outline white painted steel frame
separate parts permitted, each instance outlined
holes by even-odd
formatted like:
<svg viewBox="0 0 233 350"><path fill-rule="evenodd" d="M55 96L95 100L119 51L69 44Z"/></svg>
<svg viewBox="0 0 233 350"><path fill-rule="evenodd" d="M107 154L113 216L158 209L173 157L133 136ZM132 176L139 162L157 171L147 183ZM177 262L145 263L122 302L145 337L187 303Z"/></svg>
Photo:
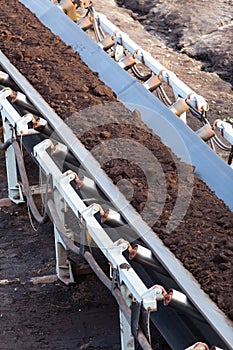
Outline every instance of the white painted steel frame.
<svg viewBox="0 0 233 350"><path fill-rule="evenodd" d="M60 236L59 232L54 222L54 240L55 244L56 264L56 271L58 278L62 281L67 285L75 282L72 269L72 265L70 261L67 257L67 248ZM52 177L53 189L53 195L54 201L58 215L65 228L65 208L66 204L63 199L63 197L54 185L54 177Z"/></svg>
<svg viewBox="0 0 233 350"><path fill-rule="evenodd" d="M16 204L24 202L24 200L21 187L19 183L18 178L16 162L15 154L13 146L9 146L5 152L6 166L7 173L8 191L8 195L11 200ZM0 112L2 116L3 128L3 137L5 142L15 136L15 130L14 128L17 122L21 120L20 116L12 106L7 99L11 92L11 89L6 89L0 91Z"/></svg>
<svg viewBox="0 0 233 350"><path fill-rule="evenodd" d="M53 145L51 140L47 139L33 147L34 156L40 167L47 176L52 175L53 190L55 203L60 218L65 225L63 212L64 200L69 206L79 221L85 221L86 227L92 238L111 264L111 265L118 273L119 282L127 291L127 303L131 300L135 299L145 307L155 311L157 308L157 300L162 294L162 289L153 287L148 289L132 268L120 268L123 266L129 266L127 260L123 257L122 252L128 249L128 242L122 241L113 242L94 217L94 214L98 212L100 208L98 204L93 204L87 207L69 183L77 176L71 171L66 171L63 175L46 150ZM74 282L71 265L67 260L66 247L54 222L54 231L56 258L56 271L59 278L66 284ZM8 89L0 91L0 104L4 128L8 125L11 133L17 128L17 124L23 119L12 106L7 99L11 91ZM9 195L12 201L19 203L20 200L16 201L15 195L19 196L19 188L17 176L16 160L13 147L6 150L7 175L10 181L8 181ZM123 350L134 349L134 340L130 332L131 327L120 310L120 323L125 325L121 330L121 342ZM15 188L11 188L13 183L16 183ZM21 201L24 201L21 190ZM126 345L130 343L130 348ZM131 294L132 298L128 297Z"/></svg>
<svg viewBox="0 0 233 350"><path fill-rule="evenodd" d="M217 126L220 130L223 137L233 146L233 125L227 122L220 120L217 121ZM232 164L230 166L233 170L233 161Z"/></svg>
<svg viewBox="0 0 233 350"><path fill-rule="evenodd" d="M40 166L47 175L52 174L53 184L53 191L59 193L59 199L63 198L81 223L85 222L85 226L90 235L110 263L113 268L117 271L121 290L127 292L122 294L128 305L135 299L146 308L156 311L157 307L157 300L162 294L162 289L153 287L148 289L129 264L122 254L128 247L128 242L121 240L113 242L97 221L94 216L100 209L99 204L93 204L88 207L86 207L82 200L74 190L70 183L77 176L71 171L66 171L63 175L46 151L52 144L52 140L46 140L34 146L34 155ZM121 342L122 350L135 349L134 339L131 334L131 327L120 309L120 322ZM56 249L62 241L59 237L59 233L54 225L55 233L55 237ZM67 283L67 276L59 276L60 269L57 265L58 276ZM69 270L68 281L73 277ZM130 268L121 268L126 265ZM59 251L56 256L59 258ZM54 205L57 205L56 200ZM65 246L63 242L64 250Z"/></svg>
<svg viewBox="0 0 233 350"><path fill-rule="evenodd" d="M138 301L138 302L142 302L145 294L146 296L148 289L138 277L134 270L131 267L129 270L125 269L120 269L119 266L123 264L128 264L127 260L123 257L122 252L128 248L127 242L119 243L121 242L114 243L106 233L95 218L94 216L100 209L99 204L93 204L88 207L84 204L82 199L78 195L71 185L70 182L74 180L76 175L72 171L68 171L62 174L52 159L46 151L52 144L52 141L47 139L34 147L34 157L47 176L51 173L53 180L53 184L61 196L72 210L77 218L78 219L84 219L88 231L97 245L114 268L119 270L120 282L124 282L127 287ZM156 297L155 300L155 304L149 306L153 309L156 309Z"/></svg>
<svg viewBox="0 0 233 350"><path fill-rule="evenodd" d="M219 336L227 345L229 349L233 349L233 338L232 325L217 307L206 295L190 274L164 245L161 241L148 225L143 221L141 217L129 204L125 198L113 184L101 168L99 164L76 137L68 126L59 118L51 107L43 100L39 94L10 62L0 51L0 60L1 64L20 88L25 92L28 98L54 129L61 139L64 144L70 149L74 155L80 162L89 174L95 174L94 180L111 201L114 205L125 218L129 224L148 246L156 257L188 297ZM63 15L60 10L55 8L62 15L61 20L68 17ZM222 160L220 164L226 166ZM225 187L229 179L226 178ZM124 213L121 212L121 208L124 208ZM228 167L231 174L233 170ZM199 138L195 137L199 143ZM219 159L212 151L214 156ZM196 151L200 152L198 147ZM71 20L69 23L74 24ZM69 139L69 144L66 143ZM185 126L183 122L180 123ZM221 329L221 332L217 331Z"/></svg>
<svg viewBox="0 0 233 350"><path fill-rule="evenodd" d="M190 95L190 104L196 108L200 111L204 110L207 111L208 107L206 100L201 96L196 93L176 76L174 72L171 71L166 68L158 61L154 59L150 53L144 50L129 37L126 33L122 31L110 21L108 19L105 15L97 12L93 12L98 23L102 29L110 35L115 37L114 42L121 44L126 50L135 55L137 59L157 75L162 77L162 79L164 82L172 87L175 96L177 99L179 95L180 96L185 99Z"/></svg>
<svg viewBox="0 0 233 350"><path fill-rule="evenodd" d="M230 124L230 123L220 120L218 120L217 123L217 125L221 132L223 137L229 142L233 145L233 125Z"/></svg>

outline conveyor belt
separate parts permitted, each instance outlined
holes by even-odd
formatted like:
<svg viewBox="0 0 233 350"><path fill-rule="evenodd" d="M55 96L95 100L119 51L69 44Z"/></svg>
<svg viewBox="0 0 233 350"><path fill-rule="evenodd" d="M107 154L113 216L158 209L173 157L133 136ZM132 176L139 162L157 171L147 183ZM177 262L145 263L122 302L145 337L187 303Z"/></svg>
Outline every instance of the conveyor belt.
<svg viewBox="0 0 233 350"><path fill-rule="evenodd" d="M155 260L162 270L163 273L155 273L156 279L150 276L147 280L145 269L142 270L142 276L143 284L151 286L151 282L164 283L171 288L176 288L182 291L188 298L199 316L191 315L183 317L173 311L168 312L161 309L157 314L153 313L151 317L156 326L167 340L173 349L181 349L200 339L199 336L209 342L223 348L231 349L233 341L232 336L232 328L225 317L201 290L193 278L164 246L151 229L146 224L113 185L109 180L98 164L65 124L43 100L40 96L26 80L10 63L2 53L0 53L1 64L5 71L9 73L16 85L26 94L33 105L38 111L49 123L50 127L56 131L60 141L69 148L69 144L72 144L72 153L86 170L88 174L96 174L93 180L108 198L114 207L122 216L136 234L146 244L148 249L153 253ZM64 184L66 190L62 189L62 182L59 182L59 170L53 165L45 150L42 142L34 147L34 151L35 157L45 172L53 176L59 193L63 193L65 200L71 208L77 208L82 207L81 211L74 211L77 216L82 215L88 225L88 220L92 221L94 219L89 216L87 208L84 204L74 192L68 182ZM94 240L110 261L112 261L112 242L106 234L106 241L102 240L98 234L90 224L89 230ZM137 300L140 300L140 288L133 284L128 278L126 273L126 276L122 276L123 283L127 280ZM3 109L2 113L6 118L11 117L4 113L6 106L2 103ZM142 268L141 266L136 266L135 270L139 274ZM173 329L172 333L169 324L172 320ZM164 274L170 276L164 278ZM188 318L190 324L186 323ZM120 209L124 207L124 212ZM158 316L161 312L161 318Z"/></svg>
<svg viewBox="0 0 233 350"><path fill-rule="evenodd" d="M216 194L220 198L233 210L233 193L229 190L233 185L232 169L226 164L189 128L169 110L154 96L118 65L94 42L68 17L48 0L34 0L30 1L26 0L19 0L29 9L56 35L60 36L65 43L73 47L74 51L78 52L83 61L94 71L98 73L101 80L111 87L116 94L119 100L125 104L131 110L137 109L141 112L142 120L159 135L164 143L172 149L174 153L184 161L195 166L195 172ZM211 167L212 171L208 171Z"/></svg>

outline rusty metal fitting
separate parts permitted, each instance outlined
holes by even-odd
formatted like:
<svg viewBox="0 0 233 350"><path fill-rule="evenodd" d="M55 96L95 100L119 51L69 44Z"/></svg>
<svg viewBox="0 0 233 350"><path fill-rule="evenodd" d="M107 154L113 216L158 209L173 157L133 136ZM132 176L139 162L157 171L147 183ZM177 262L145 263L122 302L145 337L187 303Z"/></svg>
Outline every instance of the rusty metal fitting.
<svg viewBox="0 0 233 350"><path fill-rule="evenodd" d="M162 293L162 296L164 297L164 301L165 300L167 296L167 292L163 286L161 285L154 285L154 289L161 289Z"/></svg>
<svg viewBox="0 0 233 350"><path fill-rule="evenodd" d="M35 118L35 116L32 116L32 120L31 121L33 125L33 129L35 129L35 130L41 126L40 119L41 118Z"/></svg>
<svg viewBox="0 0 233 350"><path fill-rule="evenodd" d="M200 342L198 342L193 345L185 349L186 350L209 350L209 348L207 344Z"/></svg>
<svg viewBox="0 0 233 350"><path fill-rule="evenodd" d="M206 124L195 132L203 141L207 141L211 139L211 138L216 135L215 134L214 130L212 129L210 125Z"/></svg>
<svg viewBox="0 0 233 350"><path fill-rule="evenodd" d="M190 302L185 294L181 292L174 289L170 289L167 293L164 299L164 306L168 306L175 309L183 312L190 315L196 319L203 321L203 319L201 315L200 314Z"/></svg>
<svg viewBox="0 0 233 350"><path fill-rule="evenodd" d="M129 255L129 259L132 260L134 259L137 254L138 249L138 245L134 245L133 247L131 246L128 247Z"/></svg>
<svg viewBox="0 0 233 350"><path fill-rule="evenodd" d="M79 7L87 9L90 5L90 1L88 0L79 0L78 3L78 7Z"/></svg>
<svg viewBox="0 0 233 350"><path fill-rule="evenodd" d="M136 50L133 54L132 56L135 60L137 57L137 55L139 50Z"/></svg>
<svg viewBox="0 0 233 350"><path fill-rule="evenodd" d="M11 99L11 103L14 104L18 105L20 107L24 110L36 115L40 115L40 114L37 109L33 106L24 94L20 92L19 91L15 92L14 91L10 89L10 93L9 96ZM7 89L9 88L4 88Z"/></svg>
<svg viewBox="0 0 233 350"><path fill-rule="evenodd" d="M24 95L24 94L20 92L16 92L12 91L10 95L8 96L11 97L11 103L22 103L25 105L25 109L29 103L27 99L26 95Z"/></svg>
<svg viewBox="0 0 233 350"><path fill-rule="evenodd" d="M73 181L75 181L76 185L76 190L79 185L80 181L80 180L76 172L71 172L71 173L74 177Z"/></svg>
<svg viewBox="0 0 233 350"><path fill-rule="evenodd" d="M134 65L136 64L136 55L135 53L132 55L128 55L123 58L119 61L119 65L122 66L120 67L126 70L130 68Z"/></svg>
<svg viewBox="0 0 233 350"><path fill-rule="evenodd" d="M116 30L115 30L112 36L112 39L115 40L117 36L118 31Z"/></svg>
<svg viewBox="0 0 233 350"><path fill-rule="evenodd" d="M87 229L85 231L86 241L87 239L87 245L88 243L89 247L92 242L92 237Z"/></svg>
<svg viewBox="0 0 233 350"><path fill-rule="evenodd" d="M58 143L53 143L50 145L50 149L51 155L56 155L57 151L57 147Z"/></svg>
<svg viewBox="0 0 233 350"><path fill-rule="evenodd" d="M11 98L11 102L14 103L17 101L17 97L18 93L13 91L12 89L11 92L9 96Z"/></svg>
<svg viewBox="0 0 233 350"><path fill-rule="evenodd" d="M220 119L216 119L213 124L212 128L214 131L217 127L219 122L220 123L223 121Z"/></svg>
<svg viewBox="0 0 233 350"><path fill-rule="evenodd" d="M59 8L64 12L66 13L69 18L70 18L75 22L77 21L77 17L76 6L73 2L72 0L61 0L59 4Z"/></svg>
<svg viewBox="0 0 233 350"><path fill-rule="evenodd" d="M116 44L123 46L122 38L121 33L119 30L115 30L112 36L111 35L111 39L115 42L113 43ZM117 41L119 38L119 42Z"/></svg>
<svg viewBox="0 0 233 350"><path fill-rule="evenodd" d="M125 56L125 58L124 58L119 62L120 66L124 69L128 69L133 66L136 62L136 61L135 57L128 55L129 56Z"/></svg>
<svg viewBox="0 0 233 350"><path fill-rule="evenodd" d="M107 219L109 214L109 209L107 209L107 210L102 212L101 218L101 222L103 223L106 222Z"/></svg>
<svg viewBox="0 0 233 350"><path fill-rule="evenodd" d="M105 212L101 206L99 206L99 212L101 217L104 216Z"/></svg>
<svg viewBox="0 0 233 350"><path fill-rule="evenodd" d="M50 148L50 152L51 156L54 156L59 157L59 155L62 159L66 159L65 158L67 154L67 147L65 145L55 141L51 144Z"/></svg>
<svg viewBox="0 0 233 350"><path fill-rule="evenodd" d="M224 129L222 124L223 120L219 119L216 119L213 124L212 129L214 130L218 127L220 131L220 133L224 138Z"/></svg>
<svg viewBox="0 0 233 350"><path fill-rule="evenodd" d="M76 185L76 189L79 190L81 189L84 183L84 177L80 179L79 177L78 179L77 173L75 179Z"/></svg>
<svg viewBox="0 0 233 350"><path fill-rule="evenodd" d="M175 115L180 116L184 113L189 109L189 107L184 98L178 97L177 99L169 108Z"/></svg>
<svg viewBox="0 0 233 350"><path fill-rule="evenodd" d="M166 298L164 300L164 305L167 306L171 303L173 295L173 290L169 290L166 295Z"/></svg>
<svg viewBox="0 0 233 350"><path fill-rule="evenodd" d="M106 211L102 213L101 222L104 223L105 223L112 227L117 227L125 225L125 223L122 218L120 213L111 209L104 210Z"/></svg>
<svg viewBox="0 0 233 350"><path fill-rule="evenodd" d="M173 304L179 307L180 306L189 307L189 306L186 295L174 289L170 289L167 293L165 298L164 303L165 306L169 306L169 305L173 306Z"/></svg>
<svg viewBox="0 0 233 350"><path fill-rule="evenodd" d="M115 44L113 36L107 35L109 36L107 36L99 42L99 44L104 51L106 51L110 49Z"/></svg>
<svg viewBox="0 0 233 350"><path fill-rule="evenodd" d="M148 90L152 92L153 91L159 87L162 83L162 78L160 74L159 76L153 73L152 73L151 77L143 84Z"/></svg>
<svg viewBox="0 0 233 350"><path fill-rule="evenodd" d="M74 4L72 0L61 0L59 4L60 8L64 11L68 10L74 7L74 6L76 7Z"/></svg>
<svg viewBox="0 0 233 350"><path fill-rule="evenodd" d="M77 22L78 16L77 14L75 5L74 4L73 8L70 9L65 12L67 12L67 16L72 20L75 22Z"/></svg>
<svg viewBox="0 0 233 350"><path fill-rule="evenodd" d="M89 192L93 192L93 193L97 192L97 189L94 181L89 178L85 176L80 177L82 178L78 178L78 180L76 184L76 189L78 190L82 189L87 191Z"/></svg>

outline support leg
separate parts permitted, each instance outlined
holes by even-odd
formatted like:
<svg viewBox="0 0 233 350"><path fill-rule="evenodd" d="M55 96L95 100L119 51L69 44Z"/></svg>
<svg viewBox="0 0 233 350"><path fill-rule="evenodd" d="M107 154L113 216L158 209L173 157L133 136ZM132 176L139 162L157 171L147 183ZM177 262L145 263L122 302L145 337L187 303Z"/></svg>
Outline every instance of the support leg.
<svg viewBox="0 0 233 350"><path fill-rule="evenodd" d="M135 350L135 342L131 332L131 326L127 321L124 315L120 309L119 313L120 321L120 327L121 345L121 349L124 350ZM132 301L130 297L129 296L129 291L125 285L121 285L120 287L122 295L123 295L128 306L130 306Z"/></svg>
<svg viewBox="0 0 233 350"><path fill-rule="evenodd" d="M8 187L8 195L11 200L12 201L17 204L20 203L24 202L23 193L22 195L22 190L18 182L17 169L15 154L13 147L14 146L9 146L5 152L6 162L7 177ZM12 137L12 131L10 125L3 119L4 138L4 142L5 142Z"/></svg>
<svg viewBox="0 0 233 350"><path fill-rule="evenodd" d="M55 251L56 253L56 272L59 279L67 285L71 283L74 283L74 279L72 269L71 263L67 258L67 250L65 245L60 236L58 231L54 224ZM59 194L57 190L55 188L54 193L54 199L56 207L57 210L61 220L65 225L65 214L64 216L65 208L65 203L63 199Z"/></svg>

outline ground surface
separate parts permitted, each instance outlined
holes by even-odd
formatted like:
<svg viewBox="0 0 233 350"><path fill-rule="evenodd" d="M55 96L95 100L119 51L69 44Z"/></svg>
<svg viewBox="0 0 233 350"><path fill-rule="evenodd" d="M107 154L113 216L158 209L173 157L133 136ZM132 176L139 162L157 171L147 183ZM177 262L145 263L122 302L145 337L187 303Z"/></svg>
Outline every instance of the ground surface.
<svg viewBox="0 0 233 350"><path fill-rule="evenodd" d="M15 282L0 286L2 298L0 319L2 334L1 349L119 349L119 330L116 306L110 295L92 274L81 278L77 285L68 288L58 281L48 284L33 285L29 282L31 277L55 273L53 239L52 228L50 224L34 232L31 228L25 207L3 207L0 212L1 221L0 225L1 239L0 243L1 279L8 279ZM110 90L100 83L95 75L91 75L87 68L78 66L78 58L71 54L71 50L60 43L58 38L54 38L33 19L29 21L29 16L16 1L11 0L2 11L0 35L2 40L1 47L12 61L28 78L62 118L68 118L81 104L83 108L105 102L114 101L115 97ZM177 229L176 234L184 232L184 236L166 237L163 229L166 225L167 219L174 204L174 196L178 192L175 183L176 174L172 169L172 161L162 165L167 166L167 181L170 186L164 216L156 225L155 230L170 248L194 274L196 278L203 282L202 286L225 312L232 318L231 302L232 288L229 282L232 271L232 216L220 201L216 202L211 193L196 179L195 195L184 221ZM144 32L139 23L133 21L132 16L123 10L114 12L115 6L109 1L107 5L102 2L96 4L99 9L108 13L110 8L116 25L121 24L123 30L129 29L128 23L132 23L129 32L134 32L142 44L172 69L185 81L210 101L210 114L213 120L222 113L229 115L232 108L231 86L223 81L216 75L200 71L201 63L189 59L186 55L175 52L164 43ZM133 180L135 194L132 203L140 212L145 204L145 191L142 180L138 175L138 169L128 167L127 161L119 164L106 163L106 171L117 182L123 178ZM132 131L131 127L120 129L111 124L109 129L97 129L95 144L119 133L125 137L133 133L133 138L144 144L159 157L160 141L145 131L143 135L136 130ZM3 156L1 156L1 197L6 196L6 182ZM83 135L88 148L93 148L93 138L95 134L93 129L91 135ZM202 192L209 197L206 209L202 199ZM209 262L210 272L205 271L199 268ZM76 90L69 91L70 80L76 86ZM54 64L60 66L59 75L53 70ZM67 77L67 83L60 84L64 73ZM192 240L196 237L200 244L194 245ZM220 291L218 299L216 297L216 289ZM72 65L76 74L69 70ZM228 297L223 299L223 290ZM30 63L29 70L26 63ZM139 120L138 127L142 127Z"/></svg>
<svg viewBox="0 0 233 350"><path fill-rule="evenodd" d="M12 206L0 208L0 288L1 301L0 314L1 342L0 348L4 350L17 349L34 350L47 349L71 350L78 349L119 349L119 337L118 310L111 295L92 273L86 277L80 276L77 284L67 287L56 279L55 271L53 229L51 223L43 226L36 233L31 227L25 207ZM7 195L3 154L0 156L1 168L0 176L1 188L1 199ZM49 283L34 284L30 281L32 277L40 277L49 275Z"/></svg>
<svg viewBox="0 0 233 350"><path fill-rule="evenodd" d="M232 0L220 0L211 2L203 0L196 0L195 2L182 0L165 1L157 0L152 1L146 0L118 0L117 3L133 11L133 17L139 20L146 30L164 42L170 47L178 51L185 53L201 62L203 70L209 72L215 72L228 82L233 83L233 72L232 68L233 56L232 44L233 30L233 15L232 8L233 4Z"/></svg>

